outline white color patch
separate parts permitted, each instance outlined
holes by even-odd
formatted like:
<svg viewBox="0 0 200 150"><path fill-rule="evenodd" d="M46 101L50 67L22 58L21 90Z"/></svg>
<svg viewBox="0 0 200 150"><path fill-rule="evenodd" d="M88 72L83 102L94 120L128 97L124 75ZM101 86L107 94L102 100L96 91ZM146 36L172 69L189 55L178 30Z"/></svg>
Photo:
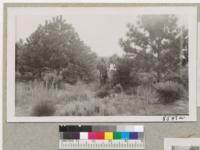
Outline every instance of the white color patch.
<svg viewBox="0 0 200 150"><path fill-rule="evenodd" d="M88 138L88 132L80 132L80 139L83 140L87 140Z"/></svg>
<svg viewBox="0 0 200 150"><path fill-rule="evenodd" d="M118 125L117 127L117 131L120 132L128 131L129 132L144 132L144 126L142 125Z"/></svg>

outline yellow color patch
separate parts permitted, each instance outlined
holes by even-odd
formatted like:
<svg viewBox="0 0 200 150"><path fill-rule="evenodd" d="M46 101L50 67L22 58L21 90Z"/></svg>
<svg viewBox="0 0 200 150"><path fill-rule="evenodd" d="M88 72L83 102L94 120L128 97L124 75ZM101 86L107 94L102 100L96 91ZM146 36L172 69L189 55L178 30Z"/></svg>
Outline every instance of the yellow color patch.
<svg viewBox="0 0 200 150"><path fill-rule="evenodd" d="M105 132L104 135L104 139L107 140L112 140L113 138L113 133L111 132Z"/></svg>

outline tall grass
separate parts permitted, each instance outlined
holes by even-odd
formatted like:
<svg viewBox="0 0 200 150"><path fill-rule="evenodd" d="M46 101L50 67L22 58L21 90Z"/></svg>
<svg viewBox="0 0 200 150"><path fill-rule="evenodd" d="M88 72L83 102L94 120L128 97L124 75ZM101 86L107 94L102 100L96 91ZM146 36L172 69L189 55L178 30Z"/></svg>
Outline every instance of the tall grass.
<svg viewBox="0 0 200 150"><path fill-rule="evenodd" d="M44 88L40 82L28 83L16 82L16 115L19 116L76 116L115 116L113 115L121 116L128 115L126 116L143 115L159 115L165 112L165 114L186 114L188 111L188 101L183 101L169 105L158 104L154 103L158 100L155 90L141 86L140 86L128 95L124 92L112 94L112 93L102 98L96 96L97 90L94 85L90 85L80 82L74 85L64 84L63 88L58 90L52 89L48 89Z"/></svg>

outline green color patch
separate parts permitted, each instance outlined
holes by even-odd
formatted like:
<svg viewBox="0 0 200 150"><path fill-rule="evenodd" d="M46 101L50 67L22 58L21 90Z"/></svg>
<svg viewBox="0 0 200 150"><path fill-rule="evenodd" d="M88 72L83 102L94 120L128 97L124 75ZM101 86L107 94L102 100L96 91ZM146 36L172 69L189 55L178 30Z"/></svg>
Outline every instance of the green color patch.
<svg viewBox="0 0 200 150"><path fill-rule="evenodd" d="M113 139L121 139L121 132L114 132L113 135Z"/></svg>

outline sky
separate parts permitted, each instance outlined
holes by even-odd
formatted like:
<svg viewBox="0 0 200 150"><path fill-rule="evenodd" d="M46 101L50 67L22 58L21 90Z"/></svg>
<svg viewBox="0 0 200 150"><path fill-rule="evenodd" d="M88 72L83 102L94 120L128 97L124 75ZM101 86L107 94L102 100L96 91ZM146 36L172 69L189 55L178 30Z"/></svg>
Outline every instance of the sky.
<svg viewBox="0 0 200 150"><path fill-rule="evenodd" d="M25 40L30 34L36 30L39 24L44 24L46 19L48 20L57 15L62 15L66 22L70 24L74 27L76 32L78 32L80 39L84 41L91 49L91 50L95 52L100 56L111 56L114 54L118 54L120 57L123 53L123 49L119 46L119 38L124 37L127 31L127 26L126 28L127 23L135 23L137 20L138 14L128 13L119 13L106 11L102 13L94 13L91 11L82 11L73 13L56 14L50 13L52 14L38 15L30 14L16 15L16 42L20 39ZM187 24L186 16L179 15L179 24Z"/></svg>

